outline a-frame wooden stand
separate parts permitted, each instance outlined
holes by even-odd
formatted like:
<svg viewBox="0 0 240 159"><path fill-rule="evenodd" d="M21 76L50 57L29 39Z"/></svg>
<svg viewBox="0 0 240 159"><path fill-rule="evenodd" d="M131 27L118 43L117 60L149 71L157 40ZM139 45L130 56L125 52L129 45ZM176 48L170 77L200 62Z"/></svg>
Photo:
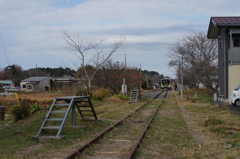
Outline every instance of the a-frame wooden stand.
<svg viewBox="0 0 240 159"><path fill-rule="evenodd" d="M90 99L90 97L86 96L70 96L68 97L63 97L55 98L39 130L37 135L34 136L34 138L37 138L43 135L44 130L50 130L52 129L57 130L57 134L54 136L47 137L50 138L60 138L65 136L61 136L61 133L63 129L70 112L72 112L72 126L76 126L76 114L75 109L76 107L81 117L85 120L99 120L96 114Z"/></svg>

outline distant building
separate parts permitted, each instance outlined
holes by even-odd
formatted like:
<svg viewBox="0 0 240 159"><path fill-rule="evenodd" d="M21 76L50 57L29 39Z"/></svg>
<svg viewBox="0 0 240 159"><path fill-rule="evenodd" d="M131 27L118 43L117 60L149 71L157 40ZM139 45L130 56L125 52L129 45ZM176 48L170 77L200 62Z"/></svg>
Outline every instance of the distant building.
<svg viewBox="0 0 240 159"><path fill-rule="evenodd" d="M59 77L54 79L54 82L60 83L64 85L69 85L73 83L75 83L79 81L80 80L71 76L63 75L65 76Z"/></svg>
<svg viewBox="0 0 240 159"><path fill-rule="evenodd" d="M33 91L50 91L51 87L50 80L52 79L54 83L62 88L70 86L71 84L79 82L79 79L77 79L71 76L67 76L65 75L61 77L50 77L46 76L42 77L32 77L25 79L20 82L21 90L22 91L30 92Z"/></svg>
<svg viewBox="0 0 240 159"><path fill-rule="evenodd" d="M13 82L10 80L0 80L0 88L3 88L5 86L14 86Z"/></svg>
<svg viewBox="0 0 240 159"><path fill-rule="evenodd" d="M210 20L207 36L209 38L218 39L218 83L220 95L223 95L226 99L230 100L232 90L236 88L240 83L240 17L211 17Z"/></svg>
<svg viewBox="0 0 240 159"><path fill-rule="evenodd" d="M21 90L22 91L30 92L33 91L49 91L50 89L50 77L32 77L25 79L20 82Z"/></svg>

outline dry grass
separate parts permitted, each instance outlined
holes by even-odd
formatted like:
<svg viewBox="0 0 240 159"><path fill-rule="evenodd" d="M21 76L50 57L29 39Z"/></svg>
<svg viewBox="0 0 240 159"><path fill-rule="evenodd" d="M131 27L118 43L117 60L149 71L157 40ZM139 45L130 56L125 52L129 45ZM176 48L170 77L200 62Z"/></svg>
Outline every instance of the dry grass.
<svg viewBox="0 0 240 159"><path fill-rule="evenodd" d="M32 105L36 104L40 105L43 102L49 101L49 104L51 104L53 99L57 97L61 97L65 95L64 93L60 92L41 92L27 93L23 93L21 92L13 95L4 96L0 96L0 105L5 106L6 110L5 109L6 113L9 113L9 110L14 106L18 105L18 102L17 97L20 100L29 100Z"/></svg>
<svg viewBox="0 0 240 159"><path fill-rule="evenodd" d="M120 99L115 97L109 97L107 98L106 98L102 101L107 102L117 102L121 103L125 102Z"/></svg>
<svg viewBox="0 0 240 159"><path fill-rule="evenodd" d="M54 98L59 97L65 96L64 93L60 92L37 92L33 93L18 93L17 92L18 98L25 99L29 99L39 101L49 100L53 100ZM16 95L14 94L15 95L1 96L0 95L0 100L3 101L16 101Z"/></svg>
<svg viewBox="0 0 240 159"><path fill-rule="evenodd" d="M238 158L240 155L239 151L240 147L240 139L237 134L240 134L240 116L232 112L227 108L232 107L227 104L218 106L220 105L213 104L207 101L212 98L204 92L204 90L200 90L201 94L206 94L201 96L199 92L199 98L195 99L190 97L194 95L193 94L192 90L186 92L181 100L178 95L176 98L179 102L178 103L186 112L189 118L184 120L190 120L190 124L188 124L189 130L192 134L195 139L191 148L190 152L187 153L187 158L221 158L219 159L226 158L231 159ZM197 131L198 133L197 135L191 132L191 130ZM201 142L197 142L197 140Z"/></svg>
<svg viewBox="0 0 240 159"><path fill-rule="evenodd" d="M40 92L42 93L38 93L24 94L19 94L19 97L23 99L27 99L28 98L34 100L40 101L47 100L52 100L57 97L61 97L65 96L65 94L61 92Z"/></svg>
<svg viewBox="0 0 240 159"><path fill-rule="evenodd" d="M198 91L198 99L194 99L194 93L190 90L189 92L185 92L182 100L177 92L171 91L171 97L167 99L157 116L141 144L140 149L137 154L137 158L185 158L187 159L198 158L229 159L239 158L240 154L240 116L230 111L229 110L227 105L217 106L206 101L203 99L208 99L207 95L200 96L202 92L204 95L204 90ZM68 154L72 150L81 145L91 137L94 136L113 123L118 119L120 119L143 103L126 104L128 103L126 102L114 97L105 100L105 101L92 103L96 105L95 110L102 121L103 122L82 122L89 127L85 130L70 130L62 132L70 138L66 141L51 144L38 148L38 150L34 150L30 156L36 156L36 158L46 157L50 157L52 152L62 150L63 154ZM24 138L24 142L30 145L34 145L28 139L35 135L42 121L44 114L38 114L42 116L32 118L18 122L15 129L23 129L29 125L29 130L34 128L36 130L30 133L20 137ZM52 100L56 97L71 95L60 92L51 93L49 92L44 92L41 94L20 94L20 98L29 98L40 101L47 100ZM13 95L8 97L0 97L0 100L15 100ZM12 130L0 135L11 134L14 130L13 128ZM15 140L20 140L17 136L13 136ZM8 158L10 153L5 153L6 149L4 151L4 152ZM3 137L4 143L9 141ZM32 125L31 124L31 120L36 119ZM157 105L156 101L155 103L151 103L151 105ZM9 147L15 144L9 143ZM18 150L24 149L19 147L18 146ZM29 147L24 145L21 147ZM57 146L59 150L55 150Z"/></svg>

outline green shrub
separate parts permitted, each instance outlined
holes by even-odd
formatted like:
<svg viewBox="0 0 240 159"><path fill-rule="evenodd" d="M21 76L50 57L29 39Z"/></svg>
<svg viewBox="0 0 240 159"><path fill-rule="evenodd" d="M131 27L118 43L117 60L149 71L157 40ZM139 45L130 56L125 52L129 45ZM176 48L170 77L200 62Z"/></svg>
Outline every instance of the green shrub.
<svg viewBox="0 0 240 159"><path fill-rule="evenodd" d="M52 104L53 102L53 100L44 100L40 103L43 104Z"/></svg>
<svg viewBox="0 0 240 159"><path fill-rule="evenodd" d="M83 89L79 90L76 94L76 96L86 96L87 94L87 89Z"/></svg>
<svg viewBox="0 0 240 159"><path fill-rule="evenodd" d="M104 88L100 88L95 90L92 92L92 99L95 100L103 100L105 98L110 96L111 94L109 89Z"/></svg>
<svg viewBox="0 0 240 159"><path fill-rule="evenodd" d="M15 122L19 120L24 119L30 116L31 110L30 111L30 106L27 101L23 100L22 101L21 99L20 104L21 105L13 106L11 110L11 114L13 115L14 119Z"/></svg>
<svg viewBox="0 0 240 159"><path fill-rule="evenodd" d="M33 114L37 112L42 110L41 106L37 104L33 105L32 106L31 104L30 109L31 114Z"/></svg>
<svg viewBox="0 0 240 159"><path fill-rule="evenodd" d="M122 100L128 100L129 98L129 97L121 95L113 95L113 96Z"/></svg>

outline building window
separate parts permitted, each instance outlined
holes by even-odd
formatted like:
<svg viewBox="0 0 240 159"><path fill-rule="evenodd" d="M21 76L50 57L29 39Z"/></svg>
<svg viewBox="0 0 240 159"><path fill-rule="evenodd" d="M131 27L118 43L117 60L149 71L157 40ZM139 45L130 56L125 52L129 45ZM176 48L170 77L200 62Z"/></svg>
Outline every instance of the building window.
<svg viewBox="0 0 240 159"><path fill-rule="evenodd" d="M27 86L27 89L32 89L32 86Z"/></svg>
<svg viewBox="0 0 240 159"><path fill-rule="evenodd" d="M21 86L24 88L26 88L26 85Z"/></svg>
<svg viewBox="0 0 240 159"><path fill-rule="evenodd" d="M233 47L240 47L240 39L233 39Z"/></svg>

